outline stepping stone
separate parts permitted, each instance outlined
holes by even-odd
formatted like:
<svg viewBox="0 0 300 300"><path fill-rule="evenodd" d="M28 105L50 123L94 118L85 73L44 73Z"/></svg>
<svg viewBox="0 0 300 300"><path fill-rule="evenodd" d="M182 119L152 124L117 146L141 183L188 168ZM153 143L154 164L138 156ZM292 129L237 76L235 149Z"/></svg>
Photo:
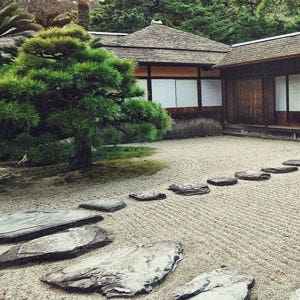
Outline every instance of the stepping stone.
<svg viewBox="0 0 300 300"><path fill-rule="evenodd" d="M292 167L277 167L265 168L261 169L262 172L273 173L288 173L293 172L298 170L298 167L290 166Z"/></svg>
<svg viewBox="0 0 300 300"><path fill-rule="evenodd" d="M267 173L263 172L249 171L240 171L242 172L237 172L235 173L235 177L239 179L244 180L259 181L266 180L270 179L271 175Z"/></svg>
<svg viewBox="0 0 300 300"><path fill-rule="evenodd" d="M293 293L289 299L290 300L300 300L300 289L297 290Z"/></svg>
<svg viewBox="0 0 300 300"><path fill-rule="evenodd" d="M168 189L176 193L177 194L188 196L205 194L210 192L210 190L208 186L206 185L202 185L184 184L181 185L171 184Z"/></svg>
<svg viewBox="0 0 300 300"><path fill-rule="evenodd" d="M180 300L186 299L197 300L244 300L249 299L250 295L250 290L254 284L254 278L248 275L242 274L235 270L229 270L222 268L206 273L205 273L195 278L191 281L175 289L174 295L173 299Z"/></svg>
<svg viewBox="0 0 300 300"><path fill-rule="evenodd" d="M238 180L234 178L222 177L218 177L216 178L208 179L207 182L208 183L212 185L219 186L225 186L234 185L238 183Z"/></svg>
<svg viewBox="0 0 300 300"><path fill-rule="evenodd" d="M99 248L113 241L113 237L107 231L97 226L87 226L83 227L71 228L65 231L47 236L42 237L14 246L4 253L0 255L0 268L9 266L35 262L47 261L71 258L78 256L94 248Z"/></svg>
<svg viewBox="0 0 300 300"><path fill-rule="evenodd" d="M97 200L92 200L88 202L80 204L79 207L82 208L88 209L101 211L106 212L113 212L121 209L127 206L126 205L123 200L117 199L95 199Z"/></svg>
<svg viewBox="0 0 300 300"><path fill-rule="evenodd" d="M133 193L129 194L129 198L130 197L136 200L141 201L158 200L166 199L166 194L153 191L145 191L143 192Z"/></svg>
<svg viewBox="0 0 300 300"><path fill-rule="evenodd" d="M151 292L154 286L161 282L168 274L174 270L181 258L183 249L180 243L172 241L161 242L148 244L129 246L117 249L109 253L87 258L79 263L70 265L58 271L49 273L41 278L41 281L61 287L65 289L86 292L97 292L102 294L109 298L112 297L131 297L140 294Z"/></svg>
<svg viewBox="0 0 300 300"><path fill-rule="evenodd" d="M283 165L297 166L300 167L300 160L290 160L283 162Z"/></svg>
<svg viewBox="0 0 300 300"><path fill-rule="evenodd" d="M89 212L84 210L58 210L56 211L21 211L10 213L0 214L0 243L7 243L25 240L30 240L42 236L53 233L72 227L79 226L103 220L103 217L93 212Z"/></svg>

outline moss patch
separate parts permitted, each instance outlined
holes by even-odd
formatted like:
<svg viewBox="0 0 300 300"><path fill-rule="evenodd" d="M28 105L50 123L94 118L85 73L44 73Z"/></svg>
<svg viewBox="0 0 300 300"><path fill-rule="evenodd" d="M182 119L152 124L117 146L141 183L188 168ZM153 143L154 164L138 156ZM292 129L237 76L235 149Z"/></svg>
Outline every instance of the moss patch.
<svg viewBox="0 0 300 300"><path fill-rule="evenodd" d="M1 190L9 190L28 187L34 185L47 185L45 186L54 185L59 185L82 184L86 185L124 180L141 176L150 176L155 174L163 169L167 166L166 164L156 160L134 159L120 159L118 160L108 160L95 163L91 169L84 171L64 172L65 164L61 164L41 167L21 168L9 168L5 171L13 175L14 178L4 184L0 184Z"/></svg>
<svg viewBox="0 0 300 300"><path fill-rule="evenodd" d="M115 146L111 147L103 147L95 149L95 147L92 152L94 160L113 160L120 159L137 158L151 155L155 152L155 148L144 147L122 146Z"/></svg>

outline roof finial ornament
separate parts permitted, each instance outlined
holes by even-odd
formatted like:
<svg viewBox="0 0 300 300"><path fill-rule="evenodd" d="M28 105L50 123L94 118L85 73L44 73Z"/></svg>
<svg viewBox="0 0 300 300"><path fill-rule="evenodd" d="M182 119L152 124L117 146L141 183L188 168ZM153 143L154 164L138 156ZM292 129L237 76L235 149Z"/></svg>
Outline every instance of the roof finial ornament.
<svg viewBox="0 0 300 300"><path fill-rule="evenodd" d="M161 25L164 23L160 20L156 21L157 20L152 20L151 23L151 25Z"/></svg>

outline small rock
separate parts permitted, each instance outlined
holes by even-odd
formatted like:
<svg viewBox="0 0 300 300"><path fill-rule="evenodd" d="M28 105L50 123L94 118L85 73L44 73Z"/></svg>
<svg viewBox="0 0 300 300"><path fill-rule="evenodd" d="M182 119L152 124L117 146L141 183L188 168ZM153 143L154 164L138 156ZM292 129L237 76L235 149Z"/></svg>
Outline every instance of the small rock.
<svg viewBox="0 0 300 300"><path fill-rule="evenodd" d="M218 177L216 178L208 179L207 182L208 183L212 185L219 186L223 186L234 185L238 183L238 180L234 178L222 177Z"/></svg>
<svg viewBox="0 0 300 300"><path fill-rule="evenodd" d="M251 276L243 274L235 270L228 270L224 268L220 268L211 272L205 273L195 278L191 281L175 289L174 295L173 299L180 300L186 299L197 300L244 300L249 299L250 295L250 290L254 283L254 278Z"/></svg>
<svg viewBox="0 0 300 300"><path fill-rule="evenodd" d="M297 290L293 293L289 299L290 300L300 300L300 289Z"/></svg>
<svg viewBox="0 0 300 300"><path fill-rule="evenodd" d="M71 258L82 254L93 248L99 248L113 241L113 237L107 231L96 226L86 226L82 227L72 228L62 232L51 235L38 238L25 243L14 246L4 253L0 255L0 267L4 267L32 262L37 262Z"/></svg>
<svg viewBox="0 0 300 300"><path fill-rule="evenodd" d="M300 160L290 160L283 162L283 165L297 166L300 167Z"/></svg>
<svg viewBox="0 0 300 300"><path fill-rule="evenodd" d="M235 173L235 177L242 180L246 180L259 181L266 180L270 179L271 175L267 173L262 172L250 171L240 171L242 172L237 172Z"/></svg>
<svg viewBox="0 0 300 300"><path fill-rule="evenodd" d="M19 211L17 212L0 214L0 243L7 243L33 239L45 235L54 233L68 228L82 225L99 221L103 219L103 217L95 213L82 210L59 210L55 211Z"/></svg>
<svg viewBox="0 0 300 300"><path fill-rule="evenodd" d="M141 201L158 200L166 199L166 194L157 192L155 191L146 191L142 192L128 194L130 195L128 196L136 200Z"/></svg>
<svg viewBox="0 0 300 300"><path fill-rule="evenodd" d="M262 168L261 170L262 172L273 173L286 173L293 172L298 170L298 167L290 166L292 167L278 167Z"/></svg>
<svg viewBox="0 0 300 300"><path fill-rule="evenodd" d="M78 291L91 292L98 292L109 297L131 297L139 294L151 292L154 286L161 282L167 275L175 269L181 258L182 252L182 244L172 241L161 242L148 244L129 246L117 249L109 253L87 258L79 263L70 265L58 271L47 274L40 279L44 282L59 286L65 289Z"/></svg>
<svg viewBox="0 0 300 300"><path fill-rule="evenodd" d="M92 200L88 202L80 204L79 207L82 208L94 210L97 210L105 212L113 212L121 209L127 206L126 205L123 200L117 199L95 199L97 200Z"/></svg>
<svg viewBox="0 0 300 300"><path fill-rule="evenodd" d="M199 195L209 193L210 191L209 187L206 185L202 185L184 184L181 185L171 184L168 189L176 193L177 194L189 196L192 195Z"/></svg>

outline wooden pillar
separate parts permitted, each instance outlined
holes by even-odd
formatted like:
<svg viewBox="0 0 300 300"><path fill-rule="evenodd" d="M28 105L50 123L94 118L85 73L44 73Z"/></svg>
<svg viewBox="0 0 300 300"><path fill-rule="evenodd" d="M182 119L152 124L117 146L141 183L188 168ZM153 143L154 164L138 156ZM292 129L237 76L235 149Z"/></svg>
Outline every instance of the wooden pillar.
<svg viewBox="0 0 300 300"><path fill-rule="evenodd" d="M151 65L148 65L147 68L147 86L148 96L148 100L151 101L153 100L152 95L152 83L151 78L152 80L151 75Z"/></svg>
<svg viewBox="0 0 300 300"><path fill-rule="evenodd" d="M202 108L202 95L201 80L201 67L199 67L201 66L197 67L197 73L198 71L197 78L197 82L198 98L198 107L201 108Z"/></svg>

